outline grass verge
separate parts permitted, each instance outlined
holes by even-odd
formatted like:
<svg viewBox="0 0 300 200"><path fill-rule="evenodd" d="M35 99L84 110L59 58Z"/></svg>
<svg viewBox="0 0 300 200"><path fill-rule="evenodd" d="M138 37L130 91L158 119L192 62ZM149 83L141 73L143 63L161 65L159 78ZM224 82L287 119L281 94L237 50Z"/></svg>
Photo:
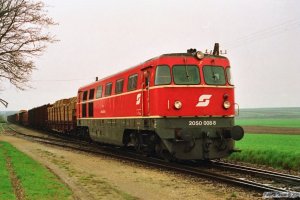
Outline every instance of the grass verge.
<svg viewBox="0 0 300 200"><path fill-rule="evenodd" d="M240 141L236 143L236 147L242 150L242 152L232 154L229 159L233 160L266 165L276 168L291 170L300 171L300 135L287 135L259 134L255 134L247 133L244 138Z"/></svg>
<svg viewBox="0 0 300 200"><path fill-rule="evenodd" d="M9 171L7 170L6 165L5 152L2 144L0 142L0 200L14 200L16 199L12 185L10 179Z"/></svg>
<svg viewBox="0 0 300 200"><path fill-rule="evenodd" d="M1 159L0 164L0 173L1 177L0 186L0 191L6 191L4 195L0 195L0 199L15 199L12 190L12 186L11 181L12 177L9 177L9 170L6 165L6 160L10 160L11 166L15 175L20 183L21 187L24 192L25 199L36 200L60 199L62 200L67 199L71 196L71 192L57 177L44 167L37 162L18 150L14 147L8 143L0 141L1 148L0 149L0 156L5 159ZM13 197L6 198L6 196L11 196Z"/></svg>

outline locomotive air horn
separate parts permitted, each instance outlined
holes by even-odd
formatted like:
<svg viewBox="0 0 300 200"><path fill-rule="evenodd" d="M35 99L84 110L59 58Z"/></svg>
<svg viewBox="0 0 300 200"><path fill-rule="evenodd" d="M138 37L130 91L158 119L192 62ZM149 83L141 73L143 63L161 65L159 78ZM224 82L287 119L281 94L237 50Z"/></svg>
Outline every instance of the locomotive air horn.
<svg viewBox="0 0 300 200"><path fill-rule="evenodd" d="M213 55L218 56L219 56L219 43L215 43L213 51Z"/></svg>

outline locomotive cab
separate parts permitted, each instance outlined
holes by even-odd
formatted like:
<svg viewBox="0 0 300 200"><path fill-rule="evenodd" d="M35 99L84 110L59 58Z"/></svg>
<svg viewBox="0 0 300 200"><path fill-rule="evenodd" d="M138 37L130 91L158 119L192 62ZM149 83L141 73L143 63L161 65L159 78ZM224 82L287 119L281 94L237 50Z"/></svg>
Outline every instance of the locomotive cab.
<svg viewBox="0 0 300 200"><path fill-rule="evenodd" d="M155 70L154 84L152 88L150 97L151 105L150 111L151 115L162 117L155 119L155 131L162 140L163 148L166 148L172 157L179 159L212 159L225 157L234 151L234 140L240 140L243 136L244 132L242 128L238 126L234 126L234 116L235 112L234 107L234 87L231 82L230 67L228 59L222 56L216 55L201 54L201 59L191 54L173 54L163 55L158 61Z"/></svg>

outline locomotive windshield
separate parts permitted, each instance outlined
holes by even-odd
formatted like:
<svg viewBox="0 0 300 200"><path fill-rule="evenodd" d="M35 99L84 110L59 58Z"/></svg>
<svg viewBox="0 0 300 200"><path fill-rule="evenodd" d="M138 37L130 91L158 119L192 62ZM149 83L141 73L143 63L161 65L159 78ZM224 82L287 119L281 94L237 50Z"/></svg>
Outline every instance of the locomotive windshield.
<svg viewBox="0 0 300 200"><path fill-rule="evenodd" d="M177 65L173 67L173 69L174 83L178 85L195 85L200 83L199 69L197 66L185 65Z"/></svg>
<svg viewBox="0 0 300 200"><path fill-rule="evenodd" d="M231 85L233 85L233 84L231 76L230 67L227 67L226 70L226 74L228 83Z"/></svg>
<svg viewBox="0 0 300 200"><path fill-rule="evenodd" d="M160 65L156 67L155 78L155 85L166 85L171 84L171 82L173 77L174 84L179 85L195 85L200 84L200 78L199 67L195 65L174 65L172 68L172 74L171 76L171 71L169 66L167 65ZM204 66L203 69L204 79L206 84L211 85L225 85L226 83L225 69L221 66ZM231 84L230 69L228 66L226 69L226 73L229 84Z"/></svg>
<svg viewBox="0 0 300 200"><path fill-rule="evenodd" d="M204 77L206 84L211 85L225 85L226 82L224 68L220 66L204 66L203 69Z"/></svg>

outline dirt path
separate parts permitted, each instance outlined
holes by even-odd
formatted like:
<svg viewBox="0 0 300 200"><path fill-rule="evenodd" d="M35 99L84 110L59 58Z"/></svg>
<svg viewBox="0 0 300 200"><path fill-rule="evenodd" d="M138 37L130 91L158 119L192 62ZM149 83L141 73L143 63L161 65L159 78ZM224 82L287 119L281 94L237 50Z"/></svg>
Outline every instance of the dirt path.
<svg viewBox="0 0 300 200"><path fill-rule="evenodd" d="M16 174L14 170L11 162L11 158L10 157L6 157L6 161L7 165L6 167L9 173L13 189L17 199L20 200L24 200L25 198L24 191L21 184L19 179ZM6 154L5 156L7 156Z"/></svg>
<svg viewBox="0 0 300 200"><path fill-rule="evenodd" d="M173 173L161 171L159 169L147 168L124 161L120 161L112 158L90 155L86 153L72 151L31 142L11 136L0 135L0 140L9 142L17 148L41 163L47 167L68 185L74 193L74 199L82 199L86 200L99 199L187 199L255 199L254 194L246 193L240 190L234 188L230 188L224 185L205 180L201 180Z"/></svg>

